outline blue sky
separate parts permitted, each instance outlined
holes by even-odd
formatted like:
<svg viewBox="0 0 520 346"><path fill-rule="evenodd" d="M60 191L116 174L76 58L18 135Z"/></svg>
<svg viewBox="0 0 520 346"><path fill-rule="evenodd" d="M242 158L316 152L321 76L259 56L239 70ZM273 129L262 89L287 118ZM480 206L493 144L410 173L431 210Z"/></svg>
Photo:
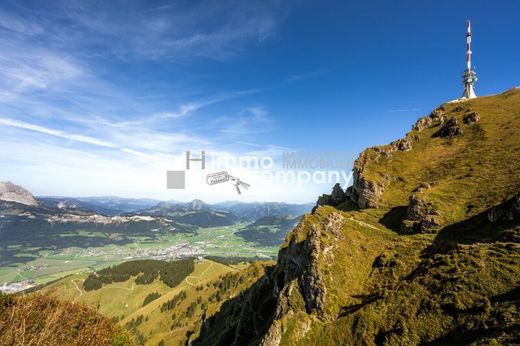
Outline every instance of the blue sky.
<svg viewBox="0 0 520 346"><path fill-rule="evenodd" d="M321 152L333 150L351 158L368 146L384 144L403 136L415 120L443 102L459 97L462 92L461 74L465 66L465 20L471 18L473 26L473 59L479 78L476 88L477 95L494 94L520 84L519 1L226 1L71 1L1 1L0 13L0 180L11 180L40 195L112 195L187 200L194 198L215 201L228 199L314 201L319 193L330 191L330 181L302 184L269 182L257 176L255 170L232 166L224 168L252 185L250 191L238 197L231 186L208 187L204 182L205 172L189 172L186 190L165 190L165 170L183 169L183 152L204 150L220 157L256 156L273 158L277 170L282 152L301 151Z"/></svg>

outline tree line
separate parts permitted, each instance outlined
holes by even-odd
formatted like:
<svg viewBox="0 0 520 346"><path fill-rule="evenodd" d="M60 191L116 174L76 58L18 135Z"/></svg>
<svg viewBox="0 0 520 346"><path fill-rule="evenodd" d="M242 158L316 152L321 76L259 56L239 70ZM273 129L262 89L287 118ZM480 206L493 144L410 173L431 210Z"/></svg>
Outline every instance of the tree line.
<svg viewBox="0 0 520 346"><path fill-rule="evenodd" d="M175 287L187 276L193 272L194 268L194 261L190 258L169 262L157 260L140 260L125 262L118 265L109 267L89 275L83 284L83 288L87 291L100 289L104 284L108 284L116 282L123 282L128 280L132 277L136 277L135 283L139 285L150 284L158 278L165 284L170 287Z"/></svg>

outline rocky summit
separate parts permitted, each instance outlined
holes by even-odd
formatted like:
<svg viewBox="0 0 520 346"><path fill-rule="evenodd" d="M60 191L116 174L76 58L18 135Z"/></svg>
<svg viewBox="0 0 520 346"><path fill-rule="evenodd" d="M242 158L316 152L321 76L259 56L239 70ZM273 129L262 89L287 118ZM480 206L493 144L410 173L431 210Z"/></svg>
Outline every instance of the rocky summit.
<svg viewBox="0 0 520 346"><path fill-rule="evenodd" d="M38 203L32 194L28 191L22 187L14 184L10 182L0 182L0 201L8 202L12 202L26 205L31 206L37 206Z"/></svg>
<svg viewBox="0 0 520 346"><path fill-rule="evenodd" d="M337 184L330 195L321 196L312 214L306 215L281 246L277 263L249 288L225 302L220 312L206 317L200 330L194 330L190 340L197 345L440 345L448 344L501 345L520 343L520 139L520 90L514 89L499 95L443 104L414 125L404 138L387 145L370 148L361 153L354 166L354 185L345 191Z"/></svg>

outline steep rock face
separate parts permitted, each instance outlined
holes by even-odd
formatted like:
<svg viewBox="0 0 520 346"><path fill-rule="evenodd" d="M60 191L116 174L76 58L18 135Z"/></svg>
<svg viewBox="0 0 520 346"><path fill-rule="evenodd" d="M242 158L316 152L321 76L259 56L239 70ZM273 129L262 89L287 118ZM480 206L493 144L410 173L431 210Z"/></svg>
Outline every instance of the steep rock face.
<svg viewBox="0 0 520 346"><path fill-rule="evenodd" d="M354 202L361 208L374 208L379 206L380 199L388 179L385 177L379 180L369 180L364 174L365 165L369 162L370 158L367 150L360 155L360 157L354 162L353 175L353 183L352 188L350 191L350 199ZM378 151L383 153L386 154L386 151Z"/></svg>
<svg viewBox="0 0 520 346"><path fill-rule="evenodd" d="M305 232L305 237L303 241L298 241L298 237L293 236L289 238L289 242L287 246L280 251L277 267L272 274L276 278L274 292L282 292L282 296L290 296L290 292L293 288L292 282L296 281L300 290L301 295L305 303L305 309L308 314L315 313L322 318L324 311L324 306L327 292L318 263L323 260L324 252L324 246L321 240L323 233L327 233L333 237L339 239L341 238L340 230L344 222L344 217L338 213L332 213L325 218L320 224L304 224L309 221L302 222L296 232ZM276 320L280 318L286 313L290 305L290 301L282 299L278 303L275 316Z"/></svg>
<svg viewBox="0 0 520 346"><path fill-rule="evenodd" d="M359 158L354 162L353 173L353 185L347 190L346 195L361 208L376 208L380 206L381 197L384 192L386 185L391 182L392 178L384 174L375 179L373 178L368 178L364 172L367 165L372 163L391 158L394 152L407 152L412 150L412 142L419 139L414 135L408 133L406 137L392 142L388 145L369 148L360 154Z"/></svg>
<svg viewBox="0 0 520 346"><path fill-rule="evenodd" d="M379 206L379 201L382 194L384 190L385 185L384 181L382 182L368 180L364 177L360 171L354 170L354 182L352 191L352 195L353 201L357 203L360 208L375 208Z"/></svg>
<svg viewBox="0 0 520 346"><path fill-rule="evenodd" d="M326 279L323 272L324 263L332 262L335 250L331 244L343 239L342 229L346 219L338 212L323 211L321 207L317 215L306 215L290 235L280 250L277 265L250 289L246 296L232 308L233 315L225 314L218 316L204 327L201 336L194 344L199 345L237 345L257 344L265 346L274 346L283 343L282 338L285 329L284 325L297 314L303 314L301 322L310 329L312 320L328 320L332 318L329 311L325 307L328 301L328 293ZM226 333L221 333L210 326L218 325L226 325Z"/></svg>
<svg viewBox="0 0 520 346"><path fill-rule="evenodd" d="M8 202L13 202L30 206L38 206L38 203L32 194L28 191L22 187L14 184L10 182L0 182L0 200Z"/></svg>

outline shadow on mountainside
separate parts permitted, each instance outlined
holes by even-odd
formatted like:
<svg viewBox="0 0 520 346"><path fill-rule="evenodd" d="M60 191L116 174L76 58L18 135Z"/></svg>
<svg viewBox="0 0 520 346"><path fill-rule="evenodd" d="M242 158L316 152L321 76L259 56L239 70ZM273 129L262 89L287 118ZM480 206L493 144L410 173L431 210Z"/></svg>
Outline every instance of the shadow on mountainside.
<svg viewBox="0 0 520 346"><path fill-rule="evenodd" d="M199 337L194 340L192 345L217 346L241 345L254 344L258 343L268 329L274 319L278 299L273 293L273 283L271 279L272 267L258 280L249 288L237 296L226 300L219 311L212 316L204 320Z"/></svg>
<svg viewBox="0 0 520 346"><path fill-rule="evenodd" d="M520 215L515 204L518 199L518 195L503 203L488 209L464 220L445 227L438 232L431 245L422 250L421 254L422 262L408 275L407 279L411 280L428 270L427 260L437 254L448 254L457 250L459 244L469 245L479 243L520 243Z"/></svg>
<svg viewBox="0 0 520 346"><path fill-rule="evenodd" d="M404 219L406 219L407 206L397 206L392 208L386 213L384 215L379 221L380 224L393 231L401 235L401 224Z"/></svg>
<svg viewBox="0 0 520 346"><path fill-rule="evenodd" d="M505 242L520 243L520 213L515 205L518 195L497 206L488 209L480 213L462 221L445 227L438 232L431 246L424 250L424 254L430 254L433 252L448 252L459 244L489 243L498 242Z"/></svg>

